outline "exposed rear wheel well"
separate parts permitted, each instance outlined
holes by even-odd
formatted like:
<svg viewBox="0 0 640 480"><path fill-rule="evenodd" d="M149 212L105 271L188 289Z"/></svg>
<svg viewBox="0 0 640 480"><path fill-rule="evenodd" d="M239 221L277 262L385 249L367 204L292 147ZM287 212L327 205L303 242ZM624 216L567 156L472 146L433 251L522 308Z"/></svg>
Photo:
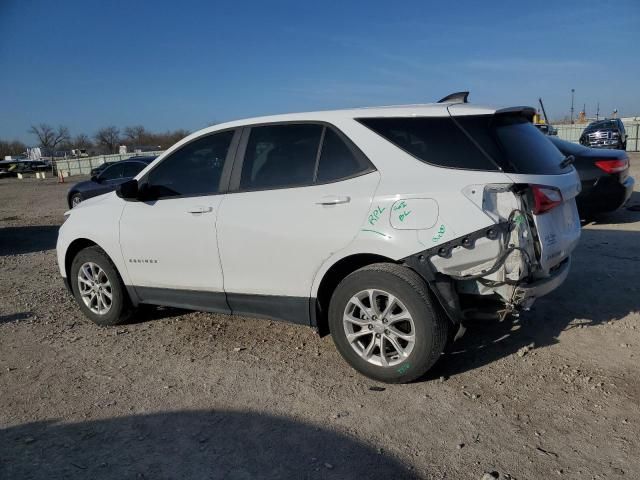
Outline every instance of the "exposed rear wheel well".
<svg viewBox="0 0 640 480"><path fill-rule="evenodd" d="M73 241L69 246L66 252L65 259L65 272L68 280L72 263L75 257L79 252L85 248L97 245L96 243L87 239L81 238Z"/></svg>
<svg viewBox="0 0 640 480"><path fill-rule="evenodd" d="M322 336L329 334L328 317L328 309L331 298L335 289L344 278L355 271L365 266L376 263L396 263L391 259L383 256L372 254L356 254L342 259L335 263L325 274L319 286L315 306L315 323L319 334Z"/></svg>

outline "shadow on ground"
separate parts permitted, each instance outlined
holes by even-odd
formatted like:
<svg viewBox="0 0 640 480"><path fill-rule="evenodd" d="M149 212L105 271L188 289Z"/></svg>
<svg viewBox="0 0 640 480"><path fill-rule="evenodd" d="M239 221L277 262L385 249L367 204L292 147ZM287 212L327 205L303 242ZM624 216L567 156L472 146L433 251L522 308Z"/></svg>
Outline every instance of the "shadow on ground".
<svg viewBox="0 0 640 480"><path fill-rule="evenodd" d="M581 242L572 256L571 270L568 278L560 288L537 301L530 312L523 313L519 319L509 319L502 322L490 321L475 323L469 327L464 336L452 345L424 380L453 375L478 368L517 352L521 348L532 343L539 348L557 343L559 335L570 328L593 326L622 319L631 313L640 311L640 282L637 277L640 270L640 231L600 230L587 228L582 231Z"/></svg>
<svg viewBox="0 0 640 480"><path fill-rule="evenodd" d="M31 318L34 314L31 312L19 312L21 313L17 313L5 315L0 315L0 324L9 323L16 321L19 321Z"/></svg>
<svg viewBox="0 0 640 480"><path fill-rule="evenodd" d="M55 249L59 227L56 225L42 225L40 226L20 226L0 228L0 256L30 253L41 251Z"/></svg>
<svg viewBox="0 0 640 480"><path fill-rule="evenodd" d="M632 223L640 221L640 192L633 192L631 196L624 206L612 212L603 213L595 215L585 223L588 224L602 225L611 224L621 224Z"/></svg>
<svg viewBox="0 0 640 480"><path fill-rule="evenodd" d="M52 478L105 479L138 478L183 478L268 479L311 478L336 479L417 478L397 461L352 438L311 425L283 418L248 412L220 411L180 411L157 414L132 416L69 424L39 422L11 427L0 431L0 478L48 479Z"/></svg>

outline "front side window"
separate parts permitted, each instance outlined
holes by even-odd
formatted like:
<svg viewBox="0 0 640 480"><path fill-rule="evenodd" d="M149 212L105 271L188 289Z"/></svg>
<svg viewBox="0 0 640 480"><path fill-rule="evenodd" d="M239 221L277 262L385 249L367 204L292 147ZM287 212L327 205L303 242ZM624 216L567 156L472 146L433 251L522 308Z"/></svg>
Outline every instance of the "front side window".
<svg viewBox="0 0 640 480"><path fill-rule="evenodd" d="M156 198L213 194L219 192L222 172L233 136L235 131L225 131L204 136L185 145L167 157L150 172L147 178L147 188Z"/></svg>
<svg viewBox="0 0 640 480"><path fill-rule="evenodd" d="M241 174L240 187L243 190L277 188L312 184L315 172L316 162L323 126L314 124L289 124L285 125L271 125L252 128L250 134L247 145Z"/></svg>
<svg viewBox="0 0 640 480"><path fill-rule="evenodd" d="M124 169L124 165L116 163L106 168L100 175L100 181L106 181L115 180L123 177Z"/></svg>
<svg viewBox="0 0 640 480"><path fill-rule="evenodd" d="M123 177L128 178L133 178L145 168L146 164L139 162L127 162L124 167Z"/></svg>

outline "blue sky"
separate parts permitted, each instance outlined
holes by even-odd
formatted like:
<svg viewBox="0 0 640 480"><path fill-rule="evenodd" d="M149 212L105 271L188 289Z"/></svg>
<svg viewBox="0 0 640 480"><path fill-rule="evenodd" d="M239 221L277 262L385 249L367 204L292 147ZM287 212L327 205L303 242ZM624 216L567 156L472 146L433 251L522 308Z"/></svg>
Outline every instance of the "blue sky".
<svg viewBox="0 0 640 480"><path fill-rule="evenodd" d="M100 126L142 124L152 130L184 128L195 130L216 122L249 116L307 110L434 101L453 91L471 90L471 102L496 105L515 104L535 105L541 95L552 118L569 114L570 89L575 87L576 111L586 102L588 115L594 112L597 100L603 114L617 108L624 115L640 114L640 0L559 2L424 1L238 1L34 0L0 0L0 138L35 142L27 130L32 123L66 124L73 134L93 134Z"/></svg>

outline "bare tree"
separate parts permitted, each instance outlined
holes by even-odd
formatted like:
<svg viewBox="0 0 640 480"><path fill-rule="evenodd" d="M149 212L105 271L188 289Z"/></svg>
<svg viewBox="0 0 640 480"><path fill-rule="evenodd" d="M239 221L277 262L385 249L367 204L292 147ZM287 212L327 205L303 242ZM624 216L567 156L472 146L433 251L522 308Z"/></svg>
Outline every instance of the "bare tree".
<svg viewBox="0 0 640 480"><path fill-rule="evenodd" d="M46 152L52 155L57 145L69 141L70 137L69 131L67 127L61 125L56 129L45 123L42 123L38 125L32 125L29 132L37 137L40 145Z"/></svg>
<svg viewBox="0 0 640 480"><path fill-rule="evenodd" d="M79 134L74 138L72 143L73 143L74 148L81 149L90 149L93 145L89 137L85 134Z"/></svg>
<svg viewBox="0 0 640 480"><path fill-rule="evenodd" d="M120 132L118 128L114 126L109 126L101 129L94 135L97 145L101 147L110 153L115 153L120 142Z"/></svg>
<svg viewBox="0 0 640 480"><path fill-rule="evenodd" d="M131 146L139 146L145 144L144 140L149 136L144 126L139 125L137 126L129 126L124 129L124 136L130 145Z"/></svg>
<svg viewBox="0 0 640 480"><path fill-rule="evenodd" d="M4 141L0 140L0 160L4 159L5 156L19 155L24 154L27 148L25 144L21 142L16 140L12 141Z"/></svg>

